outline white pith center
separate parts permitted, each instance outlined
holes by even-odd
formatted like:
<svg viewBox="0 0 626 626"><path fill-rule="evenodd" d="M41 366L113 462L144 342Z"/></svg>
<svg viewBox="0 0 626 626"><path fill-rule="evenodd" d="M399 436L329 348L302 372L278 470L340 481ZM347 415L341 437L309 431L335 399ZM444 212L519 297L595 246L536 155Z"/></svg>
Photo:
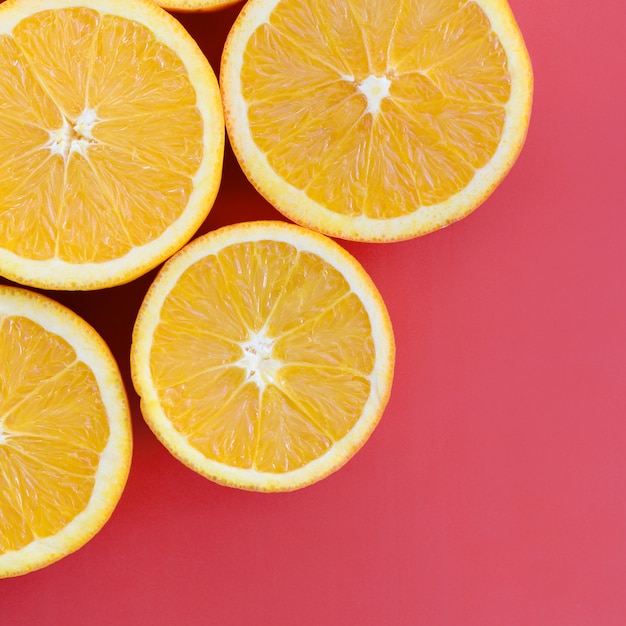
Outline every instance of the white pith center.
<svg viewBox="0 0 626 626"><path fill-rule="evenodd" d="M372 74L357 85L358 90L366 97L368 105L366 112L373 114L377 113L380 109L382 100L389 95L391 80L385 76L376 76Z"/></svg>
<svg viewBox="0 0 626 626"><path fill-rule="evenodd" d="M259 388L263 389L267 383L275 383L278 370L280 366L279 361L272 356L272 352L275 340L269 339L261 332L251 336L249 340L241 344L244 353L239 363L246 371L246 379L256 383Z"/></svg>
<svg viewBox="0 0 626 626"><path fill-rule="evenodd" d="M98 120L96 113L93 109L85 108L75 121L71 121L64 117L62 127L49 132L50 136L47 146L50 150L52 154L60 154L66 161L71 153L75 152L85 156L90 145L96 142L91 131Z"/></svg>
<svg viewBox="0 0 626 626"><path fill-rule="evenodd" d="M3 433L1 429L0 432L0 445L4 444L7 440L4 431Z"/></svg>

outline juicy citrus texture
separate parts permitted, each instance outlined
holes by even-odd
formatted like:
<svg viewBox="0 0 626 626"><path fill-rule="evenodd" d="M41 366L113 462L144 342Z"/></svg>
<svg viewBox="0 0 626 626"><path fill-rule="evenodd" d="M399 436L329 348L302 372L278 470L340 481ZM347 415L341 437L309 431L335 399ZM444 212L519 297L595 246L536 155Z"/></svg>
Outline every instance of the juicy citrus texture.
<svg viewBox="0 0 626 626"><path fill-rule="evenodd" d="M195 240L168 262L144 300L135 328L131 358L133 377L147 423L176 456L204 475L222 483L264 491L294 489L319 479L339 467L362 445L378 421L389 397L393 369L394 345L390 321L380 295L361 266L336 243L296 226L270 222L258 222L225 228Z"/></svg>
<svg viewBox="0 0 626 626"><path fill-rule="evenodd" d="M49 288L89 289L126 282L149 270L184 244L191 237L211 207L219 185L223 153L223 119L216 78L202 53L177 20L146 0L52 0L44 5L34 0L10 0L0 6L0 273L19 282Z"/></svg>
<svg viewBox="0 0 626 626"><path fill-rule="evenodd" d="M0 287L0 468L0 577L19 575L44 566L76 550L95 534L109 517L120 496L128 474L131 454L130 414L122 381L117 366L103 341L88 325L72 312L44 297L15 288Z"/></svg>
<svg viewBox="0 0 626 626"><path fill-rule="evenodd" d="M159 0L158 4L165 9L182 12L208 12L222 9L243 1L241 0Z"/></svg>
<svg viewBox="0 0 626 626"><path fill-rule="evenodd" d="M282 213L302 224L339 237L375 241L402 239L424 234L466 215L485 199L510 168L525 141L532 95L532 70L523 40L506 0L253 0L245 5L225 44L221 74L227 129L239 161L253 183Z"/></svg>

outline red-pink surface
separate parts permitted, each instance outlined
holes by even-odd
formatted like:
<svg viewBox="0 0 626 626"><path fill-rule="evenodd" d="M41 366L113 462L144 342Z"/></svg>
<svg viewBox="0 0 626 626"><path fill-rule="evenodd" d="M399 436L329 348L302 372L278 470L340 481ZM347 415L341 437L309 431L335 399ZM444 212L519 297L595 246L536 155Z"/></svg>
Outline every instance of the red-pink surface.
<svg viewBox="0 0 626 626"><path fill-rule="evenodd" d="M128 351L134 316L154 272L130 285L89 294L51 294L89 320L111 345L127 382L133 410L135 453L127 489L107 526L81 550L44 570L0 582L0 625L100 626L146 624L164 625L435 626L623 626L626 622L626 174L626 14L622 0L510 0L535 64L535 101L527 143L515 167L490 199L466 220L420 239L388 245L344 244L370 272L386 300L397 334L397 364L393 394L385 415L369 442L343 469L318 484L290 494L263 495L221 487L198 476L170 456L143 423L129 378ZM203 231L238 221L280 216L253 191L227 149L223 186ZM216 14L179 16L203 48L217 71L224 38L241 5Z"/></svg>

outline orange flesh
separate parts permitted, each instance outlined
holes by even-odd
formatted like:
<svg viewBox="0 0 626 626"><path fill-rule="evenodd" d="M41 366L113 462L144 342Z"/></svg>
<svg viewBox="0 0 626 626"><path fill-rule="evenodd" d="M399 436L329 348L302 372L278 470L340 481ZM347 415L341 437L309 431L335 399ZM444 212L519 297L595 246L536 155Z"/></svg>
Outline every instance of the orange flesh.
<svg viewBox="0 0 626 626"><path fill-rule="evenodd" d="M369 318L359 298L353 293L340 273L315 254L300 252L287 243L264 241L232 245L189 266L163 304L151 351L151 373L167 418L188 441L208 458L237 467L269 472L283 472L299 468L324 453L333 443L343 437L357 421L370 394L370 375L374 367L375 355Z"/></svg>
<svg viewBox="0 0 626 626"><path fill-rule="evenodd" d="M417 208L442 202L463 189L492 157L500 142L511 88L506 55L485 14L477 4L460 0L379 0L367 3L284 0L273 10L269 23L262 24L253 34L245 48L241 81L252 137L279 175L316 201L337 213L385 219L411 213Z"/></svg>
<svg viewBox="0 0 626 626"><path fill-rule="evenodd" d="M58 259L74 263L108 261L156 238L184 211L192 188L192 178L202 160L202 120L196 106L196 96L180 59L145 27L137 23L82 7L40 12L22 20L10 34L0 35L0 246L20 256L36 260Z"/></svg>
<svg viewBox="0 0 626 626"><path fill-rule="evenodd" d="M2 318L0 325L0 450L0 554L26 546L35 539L54 535L63 528L87 506L94 486L99 457L109 438L107 416L94 375L90 369L78 359L74 350L66 341L26 318L14 316Z"/></svg>

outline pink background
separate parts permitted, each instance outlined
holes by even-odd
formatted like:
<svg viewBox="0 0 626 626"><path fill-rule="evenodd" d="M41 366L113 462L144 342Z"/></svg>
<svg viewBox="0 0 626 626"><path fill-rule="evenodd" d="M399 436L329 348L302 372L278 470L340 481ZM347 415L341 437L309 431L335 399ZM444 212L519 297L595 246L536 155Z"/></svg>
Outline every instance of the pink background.
<svg viewBox="0 0 626 626"><path fill-rule="evenodd" d="M80 551L43 570L0 582L0 625L52 624L101 626L112 624L362 626L623 626L626 622L626 304L625 283L626 13L622 0L510 0L535 64L535 102L527 143L515 167L490 199L466 220L418 240L386 245L345 244L372 275L387 302L397 337L396 379L387 412L369 442L342 470L318 484L292 494L266 495L233 490L210 483L174 461L143 424L128 373L128 351L134 315L155 272L127 286L88 294L51 294L88 319L111 345L125 377L133 409L135 453L127 490L107 526ZM248 184L227 148L223 186L202 231L246 219L280 218ZM214 15L180 16L218 70L222 43L240 5Z"/></svg>

